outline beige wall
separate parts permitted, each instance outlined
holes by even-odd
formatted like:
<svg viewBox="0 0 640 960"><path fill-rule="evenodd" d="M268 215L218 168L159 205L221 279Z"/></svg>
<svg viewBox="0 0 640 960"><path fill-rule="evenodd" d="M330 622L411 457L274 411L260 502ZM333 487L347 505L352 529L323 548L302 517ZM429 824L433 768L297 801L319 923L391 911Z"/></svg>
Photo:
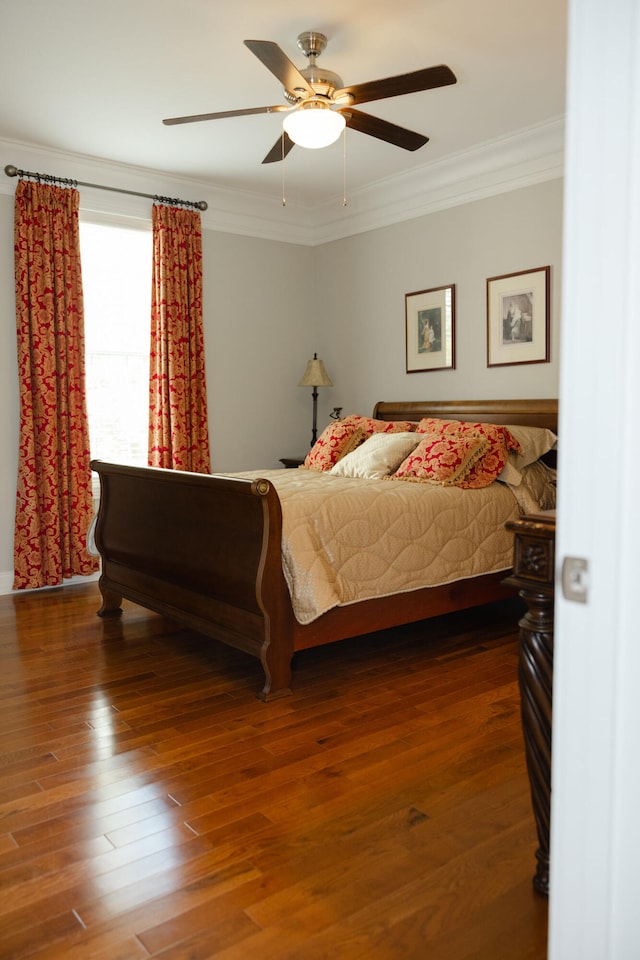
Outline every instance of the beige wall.
<svg viewBox="0 0 640 960"><path fill-rule="evenodd" d="M205 341L213 468L216 472L278 466L279 457L303 454L308 449L311 430L311 390L296 387L309 357L317 350L335 386L319 390L318 425L322 429L333 406L342 406L345 412L369 412L377 399L519 397L557 396L562 210L562 184L557 179L314 248L205 230L203 236ZM485 278L548 264L552 266L552 363L486 369ZM11 585L18 419L13 280L13 196L0 195L0 413L0 591L5 593ZM455 282L457 367L452 371L405 374L404 293Z"/></svg>
<svg viewBox="0 0 640 960"><path fill-rule="evenodd" d="M18 397L15 317L13 234L13 196L0 195L0 445L1 454L0 459L0 589L5 588L2 592L6 592L5 572L13 569L13 529L18 449L19 410Z"/></svg>
<svg viewBox="0 0 640 960"><path fill-rule="evenodd" d="M305 450L309 446L311 415L311 394L297 387L308 359L316 348L312 312L308 308L309 284L313 263L313 252L310 248L213 232L203 231L205 343L212 464L213 471L233 471L262 466L277 467L279 458Z"/></svg>
<svg viewBox="0 0 640 960"><path fill-rule="evenodd" d="M316 253L316 268L320 277L330 278L321 297L322 308L317 320L319 338L335 384L335 403L349 410L369 411L377 400L547 397L558 395L559 363L560 295L562 269L562 181L555 180L324 245ZM551 363L486 368L486 278L547 265L551 265ZM404 294L445 285L456 284L456 370L406 374Z"/></svg>

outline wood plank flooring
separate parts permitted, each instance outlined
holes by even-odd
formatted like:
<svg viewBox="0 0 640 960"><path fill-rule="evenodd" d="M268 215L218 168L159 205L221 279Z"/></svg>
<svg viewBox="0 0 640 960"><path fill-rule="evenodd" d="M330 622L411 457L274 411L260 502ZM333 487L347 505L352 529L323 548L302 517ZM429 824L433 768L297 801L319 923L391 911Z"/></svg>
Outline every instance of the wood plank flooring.
<svg viewBox="0 0 640 960"><path fill-rule="evenodd" d="M262 675L258 662L125 602L122 620L100 621L98 585L91 584L0 599L0 956L5 960L144 960L249 960L545 960L547 904L531 887L536 843L520 724L517 679L518 600L300 653L295 660L294 696L267 705L256 699Z"/></svg>

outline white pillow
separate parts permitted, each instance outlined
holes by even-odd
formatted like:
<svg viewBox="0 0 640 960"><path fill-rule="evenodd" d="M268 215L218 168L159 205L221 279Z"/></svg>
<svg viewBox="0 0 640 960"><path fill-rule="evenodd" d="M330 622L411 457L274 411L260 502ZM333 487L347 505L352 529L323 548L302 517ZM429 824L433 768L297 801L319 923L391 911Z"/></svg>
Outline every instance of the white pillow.
<svg viewBox="0 0 640 960"><path fill-rule="evenodd" d="M510 451L507 462L497 479L505 483L516 485L522 481L522 470L556 447L557 437L550 429L520 425L508 425L507 428L520 445L522 450L522 454Z"/></svg>
<svg viewBox="0 0 640 960"><path fill-rule="evenodd" d="M397 468L422 439L422 435L411 432L400 432L395 434L375 433L356 449L342 458L331 468L330 473L341 476L371 479L381 479L394 472Z"/></svg>

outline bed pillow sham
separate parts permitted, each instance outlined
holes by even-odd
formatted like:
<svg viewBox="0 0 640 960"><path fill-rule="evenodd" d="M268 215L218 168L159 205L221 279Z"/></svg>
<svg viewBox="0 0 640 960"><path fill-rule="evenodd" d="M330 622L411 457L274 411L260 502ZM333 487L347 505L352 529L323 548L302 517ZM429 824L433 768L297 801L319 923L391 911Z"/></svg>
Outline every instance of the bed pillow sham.
<svg viewBox="0 0 640 960"><path fill-rule="evenodd" d="M537 460L521 469L519 482L515 484L506 483L516 498L521 514L533 514L546 510L552 510L556 508L556 486L557 472L541 460Z"/></svg>
<svg viewBox="0 0 640 960"><path fill-rule="evenodd" d="M550 451L556 448L557 440L556 434L547 428L543 428L519 425L508 425L507 429L518 442L521 449L520 453L510 451L506 464L498 479L502 482L516 485L521 482L523 468L533 463Z"/></svg>
<svg viewBox="0 0 640 960"><path fill-rule="evenodd" d="M465 476L457 481L458 486L471 489L486 487L496 480L506 465L509 451L521 452L519 443L505 426L486 423L425 418L418 423L417 433L438 434L449 436L463 435L472 436L479 435L487 439L487 449L475 462Z"/></svg>
<svg viewBox="0 0 640 960"><path fill-rule="evenodd" d="M366 479L381 479L394 472L420 440L416 432L404 432L390 433L376 432L369 437L357 449L341 458L330 471L332 475Z"/></svg>
<svg viewBox="0 0 640 960"><path fill-rule="evenodd" d="M462 435L445 435L438 433L427 433L395 472L389 479L432 484L444 486L460 485L478 459L488 450L488 440L478 433L474 435L470 432Z"/></svg>

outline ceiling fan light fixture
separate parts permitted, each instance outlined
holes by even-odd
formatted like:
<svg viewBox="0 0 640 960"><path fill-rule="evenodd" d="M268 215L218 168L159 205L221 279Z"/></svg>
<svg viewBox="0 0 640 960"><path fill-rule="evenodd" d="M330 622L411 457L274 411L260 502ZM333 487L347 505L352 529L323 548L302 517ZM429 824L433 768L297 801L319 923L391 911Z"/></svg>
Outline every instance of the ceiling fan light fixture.
<svg viewBox="0 0 640 960"><path fill-rule="evenodd" d="M323 104L314 104L310 104L286 116L283 122L283 128L293 142L302 147L312 149L317 149L325 147L335 142L345 128L345 118L339 113L333 111Z"/></svg>

